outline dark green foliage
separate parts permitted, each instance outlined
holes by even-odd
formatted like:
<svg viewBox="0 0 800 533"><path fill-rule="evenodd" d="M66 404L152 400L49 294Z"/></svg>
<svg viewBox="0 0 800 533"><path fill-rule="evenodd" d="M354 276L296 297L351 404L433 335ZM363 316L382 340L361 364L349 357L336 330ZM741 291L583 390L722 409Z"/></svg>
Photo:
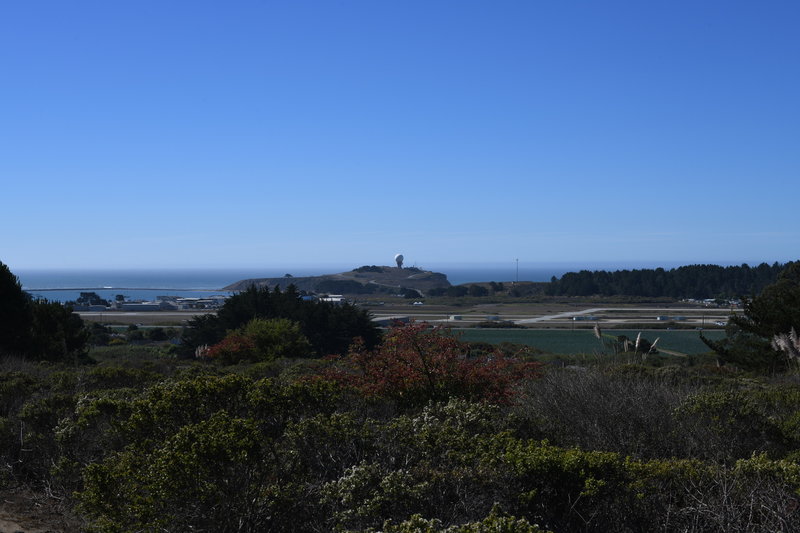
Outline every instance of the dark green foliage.
<svg viewBox="0 0 800 533"><path fill-rule="evenodd" d="M366 265L361 267L354 269L354 272L363 273L382 273L386 270L382 267L373 265L369 266Z"/></svg>
<svg viewBox="0 0 800 533"><path fill-rule="evenodd" d="M209 314L195 315L189 322L187 327L183 329L181 340L181 354L185 357L191 357L195 355L195 351L198 347L214 345L222 340L227 334L225 323L234 321L232 317L223 321L217 315ZM239 325L230 329L234 329L247 322L242 316L243 321ZM255 315L249 318L253 318L257 315Z"/></svg>
<svg viewBox="0 0 800 533"><path fill-rule="evenodd" d="M89 325L88 331L89 330L88 344L92 346L107 346L111 339L112 330L109 328L97 322L94 322Z"/></svg>
<svg viewBox="0 0 800 533"><path fill-rule="evenodd" d="M22 406L17 416L18 432L20 436L19 447L14 467L14 475L22 478L47 479L54 460L61 454L56 439L56 434L59 422L69 416L74 410L78 400L75 393L48 391L45 393L31 396Z"/></svg>
<svg viewBox="0 0 800 533"><path fill-rule="evenodd" d="M27 353L32 358L41 360L62 361L76 361L84 356L86 345L90 335L79 316L73 313L71 308L56 302L49 302L45 300L35 300L32 306L33 315L32 332L32 338Z"/></svg>
<svg viewBox="0 0 800 533"><path fill-rule="evenodd" d="M168 337L163 327L152 327L147 332L147 337L152 341L156 341L156 342L168 340Z"/></svg>
<svg viewBox="0 0 800 533"><path fill-rule="evenodd" d="M461 297L466 296L469 292L469 288L462 286L452 286L447 288L445 294L450 297Z"/></svg>
<svg viewBox="0 0 800 533"><path fill-rule="evenodd" d="M475 297L479 297L488 296L489 292L487 288L480 285L471 284L468 289L470 296Z"/></svg>
<svg viewBox="0 0 800 533"><path fill-rule="evenodd" d="M791 329L800 327L800 262L789 264L780 274L776 282L767 286L754 298L743 301L744 316L734 316L730 320L744 331L768 339L777 334L788 333Z"/></svg>
<svg viewBox="0 0 800 533"><path fill-rule="evenodd" d="M30 296L22 290L19 280L6 265L0 262L0 353L17 354L25 353L28 349L30 341L30 330L33 319Z"/></svg>
<svg viewBox="0 0 800 533"><path fill-rule="evenodd" d="M93 525L103 531L129 531L139 529L170 531L184 531L212 524L215 531L257 531L269 524L270 502L262 494L270 482L267 471L257 470L268 450L254 421L235 418L219 410L208 419L181 428L146 456L132 450L121 451L104 464L90 464L85 473L87 489L82 495L83 507L97 517Z"/></svg>
<svg viewBox="0 0 800 533"><path fill-rule="evenodd" d="M793 368L794 363L784 353L776 351L771 345L773 336L788 333L794 328L800 330L800 261L788 265L781 273L777 281L765 287L761 293L751 299L743 299L744 314L732 316L726 329L727 337L721 341L715 342L705 338L703 340L718 356L721 363L729 363L748 370L775 372Z"/></svg>
<svg viewBox="0 0 800 533"><path fill-rule="evenodd" d="M31 375L21 372L7 372L0 375L0 416L7 417L15 414L28 397L38 388L38 383Z"/></svg>
<svg viewBox="0 0 800 533"><path fill-rule="evenodd" d="M238 329L254 318L283 318L299 323L302 332L310 342L314 352L320 356L345 352L356 337L362 337L369 346L374 346L379 340L379 331L370 319L367 312L350 304L336 305L326 302L302 300L294 287L290 286L284 291L252 287L229 298L216 315L204 315L196 317L191 321L183 336L183 352L187 355L193 354L198 346L215 344L223 339L228 331Z"/></svg>
<svg viewBox="0 0 800 533"><path fill-rule="evenodd" d="M692 298L701 299L722 297L733 298L760 292L767 285L775 281L785 265L777 263L770 265L763 263L754 268L747 265L722 267L715 265L693 265L667 270L661 268L626 270L612 272L586 270L564 274L560 279L552 278L546 294L566 296L620 295L650 297Z"/></svg>
<svg viewBox="0 0 800 533"><path fill-rule="evenodd" d="M334 406L335 390L323 383L283 386L268 380L254 381L238 376L201 377L155 387L132 403L125 412L118 411L124 418L114 423L115 430L127 445L101 462L90 465L85 471L86 488L81 495L82 506L100 531L128 531L134 529L162 529L168 531L183 531L213 524L216 531L304 530L303 523L313 516L298 512L307 502L297 494L292 479L302 471L293 451L278 440L291 422L306 416L309 412L324 413Z"/></svg>
<svg viewBox="0 0 800 533"><path fill-rule="evenodd" d="M504 284L502 282L498 283L493 281L490 282L490 287L492 292L501 292L505 290Z"/></svg>
<svg viewBox="0 0 800 533"><path fill-rule="evenodd" d="M725 327L726 337L718 341L710 340L701 333L700 337L707 346L716 353L718 361L722 365L729 364L741 369L751 371L772 373L785 370L788 362L784 356L772 349L770 340L750 332L745 331L736 323L732 321Z"/></svg>
<svg viewBox="0 0 800 533"><path fill-rule="evenodd" d="M139 389L156 382L164 377L160 374L153 371L136 368L131 368L112 365L103 365L88 369L85 373L82 384L86 391L90 391L106 389L111 389L130 388Z"/></svg>
<svg viewBox="0 0 800 533"><path fill-rule="evenodd" d="M300 329L300 325L290 320L281 318L272 319L254 319L247 323L241 330L242 334L251 339L254 344L257 360L263 361L284 358L293 358L310 357L312 350L311 345Z"/></svg>
<svg viewBox="0 0 800 533"><path fill-rule="evenodd" d="M17 418L0 416L0 436L8 452L24 461L17 471L46 480L52 488L79 491L80 508L92 531L212 529L216 531L411 531L424 525L426 531L512 531L540 531L531 524L554 531L785 531L796 515L800 468L795 463L758 456L724 466L692 460L655 459L646 461L626 459L624 454L567 448L513 434L518 423L500 408L455 399L400 416L376 413L350 402L327 382L282 384L274 380L253 380L239 376L201 376L159 383L137 392L156 376L110 368L91 372L103 382L129 388L96 391L76 402L74 396L55 393L26 401ZM720 439L736 439L741 432L740 419L760 424L774 419L773 426L787 435L798 430L797 417L783 415L798 408L795 387L764 394L755 388L751 399L731 396L727 404L762 405L738 410L745 416L720 416L716 400L687 403L680 416L708 415L725 432ZM42 387L16 373L5 380L17 394L31 395ZM89 379L70 380L63 372L50 386L69 389ZM19 434L19 422L26 424L22 445L36 456L27 459L12 435ZM593 401L610 393L594 385L582 390L597 391ZM669 435L667 428L651 421L652 431ZM576 422L596 415L573 413ZM653 421L669 411L654 409ZM634 397L616 397L617 402L630 403ZM642 412L656 406L642 402Z"/></svg>
<svg viewBox="0 0 800 533"><path fill-rule="evenodd" d="M395 525L390 520L385 522L380 530L384 533L482 533L549 533L531 524L524 518L520 519L512 516L504 515L496 506L485 519L475 522L447 527L439 519L425 519L419 515L414 515L409 519ZM370 533L376 530L368 529Z"/></svg>
<svg viewBox="0 0 800 533"><path fill-rule="evenodd" d="M438 287L432 288L427 291L427 295L433 297L445 296L452 297L462 297L467 295L469 291L468 291L467 287L461 286L452 286L448 287Z"/></svg>
<svg viewBox="0 0 800 533"><path fill-rule="evenodd" d="M409 299L414 299L421 298L422 296L421 292L417 289L401 287L400 292L404 298Z"/></svg>
<svg viewBox="0 0 800 533"><path fill-rule="evenodd" d="M257 362L272 361L283 358L296 358L311 357L312 349L308 340L302 333L298 323L279 318L267 319L256 318L250 321L243 327L230 332L223 340L204 351L203 357L226 365L230 365L245 362Z"/></svg>
<svg viewBox="0 0 800 533"><path fill-rule="evenodd" d="M135 343L142 343L145 339L145 335L144 331L140 329L134 330L129 330L125 336L128 342Z"/></svg>
<svg viewBox="0 0 800 533"><path fill-rule="evenodd" d="M730 461L749 457L755 453L764 453L773 458L781 458L800 448L800 437L797 414L800 410L800 386L782 386L769 388L755 387L737 389L721 388L704 391L687 397L675 411L676 420L681 424L683 441L687 448L683 453L699 458L720 461Z"/></svg>
<svg viewBox="0 0 800 533"><path fill-rule="evenodd" d="M110 304L108 301L100 297L97 293L93 292L80 292L79 298L74 303L81 305L96 305L109 306Z"/></svg>
<svg viewBox="0 0 800 533"><path fill-rule="evenodd" d="M595 368L548 369L545 377L526 381L513 406L457 399L457 392L437 395L440 401L402 406L396 400L370 396L319 378L332 361L283 359L271 364L272 379L255 379L266 363L224 367L163 357L155 347L121 347L93 349L96 365L69 365L0 358L0 484L30 484L77 508L86 531L395 532L662 532L729 533L794 531L800 515L800 387L793 376L757 380L724 368L618 366L599 361ZM489 346L472 346L479 354Z"/></svg>
<svg viewBox="0 0 800 533"><path fill-rule="evenodd" d="M42 299L33 301L22 289L18 279L10 271L7 266L0 262L0 355L7 354L21 355L31 359L55 361L75 361L85 355L85 349L89 334L79 316L72 313L71 307Z"/></svg>
<svg viewBox="0 0 800 533"><path fill-rule="evenodd" d="M318 283L315 288L317 292L321 293L344 294L372 294L379 291L380 286L373 284L363 284L353 280L336 280L328 279Z"/></svg>

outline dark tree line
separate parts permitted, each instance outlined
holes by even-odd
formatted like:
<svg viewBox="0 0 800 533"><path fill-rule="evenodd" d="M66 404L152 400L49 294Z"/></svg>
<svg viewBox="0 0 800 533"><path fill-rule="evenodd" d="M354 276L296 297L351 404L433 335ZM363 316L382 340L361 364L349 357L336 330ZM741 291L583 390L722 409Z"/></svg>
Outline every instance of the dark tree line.
<svg viewBox="0 0 800 533"><path fill-rule="evenodd" d="M438 296L459 297L469 296L476 297L489 296L489 289L483 286L475 284L470 284L469 286L461 285L446 287L433 288L428 291L428 295L434 297ZM491 281L492 292L502 291L503 283L497 284Z"/></svg>
<svg viewBox="0 0 800 533"><path fill-rule="evenodd" d="M384 273L384 267L373 265L365 265L360 267L353 270L354 272L363 273Z"/></svg>
<svg viewBox="0 0 800 533"><path fill-rule="evenodd" d="M192 355L199 346L216 344L222 340L228 332L243 326L255 318L283 318L299 323L302 332L312 345L313 351L309 356L344 353L356 337L361 337L370 348L380 341L379 329L374 325L366 311L349 304L338 305L326 302L303 299L294 286L290 285L286 290L252 287L229 298L216 315L200 315L191 320L182 338L182 349L185 355Z"/></svg>
<svg viewBox="0 0 800 533"><path fill-rule="evenodd" d="M322 293L349 294L373 294L377 292L381 292L384 288L375 284L363 284L354 280L339 280L327 279L318 283L315 288L317 292Z"/></svg>
<svg viewBox="0 0 800 533"><path fill-rule="evenodd" d="M71 307L41 299L34 299L22 289L19 279L0 261L0 355L17 355L36 360L67 360L84 357L86 353L86 344L89 334L80 317L72 312Z"/></svg>
<svg viewBox="0 0 800 533"><path fill-rule="evenodd" d="M764 263L754 267L744 264L740 266L696 265L684 266L667 270L662 268L609 271L590 271L586 270L564 274L560 279L552 278L546 294L560 296L612 296L616 295L650 297L693 298L697 299L720 298L730 298L757 294L768 285L775 282L780 272L787 266L776 262L771 265Z"/></svg>

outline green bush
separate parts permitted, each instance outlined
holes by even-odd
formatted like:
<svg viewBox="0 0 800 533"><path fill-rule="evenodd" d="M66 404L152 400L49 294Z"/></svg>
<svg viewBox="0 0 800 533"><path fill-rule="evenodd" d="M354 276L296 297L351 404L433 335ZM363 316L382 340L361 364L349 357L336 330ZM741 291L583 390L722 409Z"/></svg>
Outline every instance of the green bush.
<svg viewBox="0 0 800 533"><path fill-rule="evenodd" d="M798 412L800 408L800 386L779 386L765 387L757 385L738 389L727 387L700 392L687 398L674 412L681 425L681 433L688 448L687 453L695 457L728 462L749 457L754 453L764 452L775 458L779 458L800 447L800 436Z"/></svg>
<svg viewBox="0 0 800 533"><path fill-rule="evenodd" d="M28 396L39 388L41 384L29 374L21 372L9 372L0 374L0 416L8 416L16 413Z"/></svg>
<svg viewBox="0 0 800 533"><path fill-rule="evenodd" d="M242 328L241 333L252 340L255 346L255 355L258 360L272 360L280 358L288 358L309 357L313 350L308 340L302 333L299 324L287 319L277 318L275 319L253 319Z"/></svg>
<svg viewBox="0 0 800 533"><path fill-rule="evenodd" d="M323 413L334 405L335 389L322 382L281 385L271 380L254 381L241 376L229 375L224 377L204 376L157 384L121 407L101 397L82 407L79 420L107 428L106 438L124 444L101 461L88 464L84 471L84 490L79 493L81 508L97 531L128 531L134 529L177 531L204 527L211 522L218 531L277 529L278 525L285 531L297 530L312 513L297 513L297 506L308 499L299 495L293 479L299 472L297 451L281 443L287 424L313 412ZM112 414L110 419L102 415L103 409Z"/></svg>
<svg viewBox="0 0 800 533"><path fill-rule="evenodd" d="M382 533L549 533L535 525L530 524L527 520L504 515L495 506L489 516L481 521L447 527L443 526L442 521L437 519L426 520L419 515L414 515L409 519L395 526L389 521L385 522L381 529Z"/></svg>
<svg viewBox="0 0 800 533"><path fill-rule="evenodd" d="M181 348L185 356L194 356L197 347L216 345L231 331L241 328L254 319L288 319L299 324L302 333L311 344L314 354L321 356L344 353L356 337L361 337L368 347L372 347L379 341L380 333L366 311L349 304L335 305L328 302L303 300L294 286L290 285L285 291L251 287L227 299L224 306L214 315L210 314L195 317L183 332Z"/></svg>
<svg viewBox="0 0 800 533"><path fill-rule="evenodd" d="M99 531L122 531L141 530L182 531L205 528L211 523L216 531L256 531L267 524L273 511L262 487L270 483L267 469L260 468L268 449L254 421L235 418L219 410L207 420L184 426L146 456L129 450L112 455L106 462L89 465L85 471L86 489L81 495L81 507L93 521L93 528Z"/></svg>
<svg viewBox="0 0 800 533"><path fill-rule="evenodd" d="M155 382L163 378L161 374L154 372L141 369L118 366L98 366L87 371L84 380L84 386L86 390L128 388L134 388L138 389Z"/></svg>

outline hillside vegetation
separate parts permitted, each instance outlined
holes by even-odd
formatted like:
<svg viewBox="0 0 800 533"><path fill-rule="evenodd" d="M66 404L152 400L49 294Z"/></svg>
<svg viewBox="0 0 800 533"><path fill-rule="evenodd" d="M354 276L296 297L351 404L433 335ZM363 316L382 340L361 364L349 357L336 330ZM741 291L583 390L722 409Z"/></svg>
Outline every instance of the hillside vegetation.
<svg viewBox="0 0 800 533"><path fill-rule="evenodd" d="M0 355L0 491L9 502L15 493L34 494L39 504L58 509L66 524L39 528L65 531L410 532L755 532L796 531L800 510L800 344L794 331L800 311L800 266L786 269L778 280L745 304L745 313L712 355L685 359L655 357L638 339L604 355L573 359L568 366L509 343L497 347L463 341L447 330L413 323L378 332L368 328L357 310L304 302L296 292L252 288L231 299L214 320L198 318L182 336L190 351L151 335L148 343L89 347L84 358L42 357L40 352L10 351L5 344Z"/></svg>

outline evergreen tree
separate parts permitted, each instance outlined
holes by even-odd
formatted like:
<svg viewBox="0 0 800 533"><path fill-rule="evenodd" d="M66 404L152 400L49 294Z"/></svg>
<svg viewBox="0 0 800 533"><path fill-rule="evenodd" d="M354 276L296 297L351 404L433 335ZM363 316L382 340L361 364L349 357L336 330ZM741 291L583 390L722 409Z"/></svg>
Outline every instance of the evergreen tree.
<svg viewBox="0 0 800 533"><path fill-rule="evenodd" d="M349 304L337 305L327 302L303 300L293 284L282 292L277 286L271 292L269 288L251 287L229 298L216 315L205 315L197 317L190 321L188 329L184 331L182 342L184 355L191 356L199 346L216 344L224 338L227 332L240 328L255 318L268 319L282 318L297 322L303 335L309 340L316 355L340 354L345 352L356 337L362 337L370 348L379 342L381 335L366 311Z"/></svg>
<svg viewBox="0 0 800 533"><path fill-rule="evenodd" d="M800 262L790 263L781 273L776 282L764 288L757 297L743 299L744 314L732 316L726 329L726 338L720 341L711 341L701 335L702 340L717 353L721 363L730 363L746 369L764 370L772 372L786 369L788 362L786 355L772 348L771 341L775 335L789 333L793 328L800 329Z"/></svg>
<svg viewBox="0 0 800 533"><path fill-rule="evenodd" d="M770 339L775 335L789 332L793 327L800 329L800 262L790 263L780 274L776 282L768 286L755 298L743 300L744 316L732 318L732 321L744 331Z"/></svg>
<svg viewBox="0 0 800 533"><path fill-rule="evenodd" d="M560 279L552 278L545 292L550 295L571 296L629 296L652 297L689 298L701 299L722 297L729 298L758 293L771 283L775 282L784 265L776 263L772 265L762 264L753 269L747 265L723 267L716 265L690 265L668 270L660 268L612 271L585 271L565 273Z"/></svg>
<svg viewBox="0 0 800 533"><path fill-rule="evenodd" d="M45 300L34 300L23 290L17 277L13 275L6 265L0 262L0 353L21 355L30 359L57 361L85 356L85 348L89 335L80 317L72 312L72 307L66 307L59 303Z"/></svg>
<svg viewBox="0 0 800 533"><path fill-rule="evenodd" d="M30 295L23 291L19 280L4 263L0 262L0 353L15 354L23 354L27 349L31 339L31 330L33 318Z"/></svg>
<svg viewBox="0 0 800 533"><path fill-rule="evenodd" d="M31 341L27 349L27 355L32 359L55 361L75 361L87 355L85 349L90 333L79 316L73 312L71 307L65 306L58 302L50 302L46 300L36 300L32 302L33 318Z"/></svg>

